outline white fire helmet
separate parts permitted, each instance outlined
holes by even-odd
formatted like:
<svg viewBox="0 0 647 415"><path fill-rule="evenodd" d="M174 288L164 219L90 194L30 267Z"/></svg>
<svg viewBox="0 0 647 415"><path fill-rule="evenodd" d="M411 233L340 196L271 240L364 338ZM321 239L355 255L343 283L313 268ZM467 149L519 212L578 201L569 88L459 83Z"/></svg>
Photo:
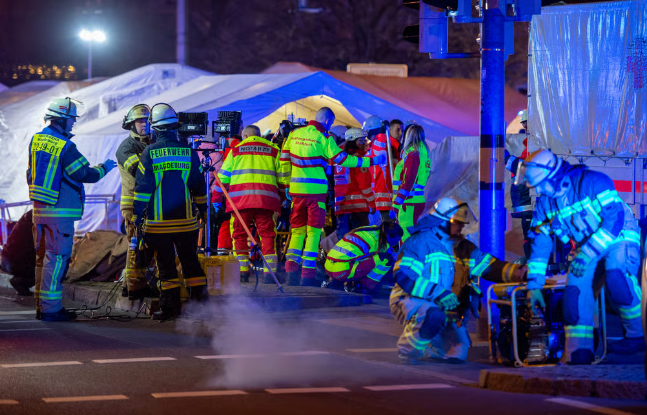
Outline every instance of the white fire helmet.
<svg viewBox="0 0 647 415"><path fill-rule="evenodd" d="M467 224L474 222L475 223L478 221L468 204L458 199L451 197L444 197L437 201L429 212L430 215L452 223L457 222Z"/></svg>
<svg viewBox="0 0 647 415"><path fill-rule="evenodd" d="M169 105L165 103L158 103L151 108L149 120L150 121L150 125L154 130L175 129L179 127L178 117L176 111Z"/></svg>
<svg viewBox="0 0 647 415"><path fill-rule="evenodd" d="M84 108L83 103L69 97L58 98L51 101L47 107L44 119L49 120L59 118L69 119L70 118L77 118L83 114L83 110Z"/></svg>
<svg viewBox="0 0 647 415"><path fill-rule="evenodd" d="M563 161L549 150L545 149L541 149L532 153L521 163L515 176L515 185L526 184L527 187L533 188L546 180L551 179L559 170L562 165Z"/></svg>

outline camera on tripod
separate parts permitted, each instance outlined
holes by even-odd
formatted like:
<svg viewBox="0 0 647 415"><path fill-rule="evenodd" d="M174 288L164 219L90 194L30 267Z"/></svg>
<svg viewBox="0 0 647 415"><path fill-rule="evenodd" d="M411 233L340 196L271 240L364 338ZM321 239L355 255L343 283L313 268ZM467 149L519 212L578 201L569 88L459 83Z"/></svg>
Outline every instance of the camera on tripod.
<svg viewBox="0 0 647 415"><path fill-rule="evenodd" d="M178 132L178 137L188 143L188 138L194 136L207 136L208 120L208 114L205 112L194 113L186 112L180 112L178 115L178 121L180 125Z"/></svg>

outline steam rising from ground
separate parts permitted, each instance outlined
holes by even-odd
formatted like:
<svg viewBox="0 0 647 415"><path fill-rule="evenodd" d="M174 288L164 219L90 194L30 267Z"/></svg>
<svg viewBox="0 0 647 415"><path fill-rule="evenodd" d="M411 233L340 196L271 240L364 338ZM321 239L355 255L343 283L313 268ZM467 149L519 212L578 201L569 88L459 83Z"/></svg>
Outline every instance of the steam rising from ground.
<svg viewBox="0 0 647 415"><path fill-rule="evenodd" d="M251 355L255 357L219 359L223 369L209 381L208 387L232 389L243 389L289 387L328 386L333 382L340 384L352 379L353 383L367 377L350 370L348 358L333 354L312 355L280 355L284 353L304 351L326 351L325 345L321 341L323 335L328 344L344 344L343 339L332 339L333 343L329 343L333 334L310 319L271 313L261 308L249 298L240 296L220 302L209 304L209 329L213 336L211 344L216 355Z"/></svg>

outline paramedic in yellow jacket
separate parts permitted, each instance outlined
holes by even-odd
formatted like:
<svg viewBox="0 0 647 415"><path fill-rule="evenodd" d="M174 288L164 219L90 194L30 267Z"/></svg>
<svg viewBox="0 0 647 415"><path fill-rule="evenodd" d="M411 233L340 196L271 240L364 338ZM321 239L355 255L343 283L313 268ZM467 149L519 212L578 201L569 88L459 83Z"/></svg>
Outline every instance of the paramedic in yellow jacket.
<svg viewBox="0 0 647 415"><path fill-rule="evenodd" d="M325 205L328 182L326 170L329 160L344 167L368 167L372 165L386 163L386 156L382 155L371 158L360 158L349 155L339 148L332 137L325 135L335 121L335 116L331 108L323 107L317 113L314 120L306 126L293 131L285 142L280 156L279 186L285 188L288 199L292 199L292 212L290 217L291 235L287 253L286 271L288 275L288 284L293 285L315 286L315 263L326 212ZM302 265L301 276L299 272L299 265Z"/></svg>

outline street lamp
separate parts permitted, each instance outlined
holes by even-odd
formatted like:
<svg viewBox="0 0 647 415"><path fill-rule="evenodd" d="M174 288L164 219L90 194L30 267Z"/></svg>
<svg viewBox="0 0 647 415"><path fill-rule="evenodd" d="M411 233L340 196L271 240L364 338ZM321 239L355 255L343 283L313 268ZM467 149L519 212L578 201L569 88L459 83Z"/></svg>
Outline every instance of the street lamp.
<svg viewBox="0 0 647 415"><path fill-rule="evenodd" d="M92 46L93 42L98 42L100 43L106 41L106 35L103 31L97 30L91 31L83 29L79 34L79 37L84 41L88 42L88 79L92 79Z"/></svg>

